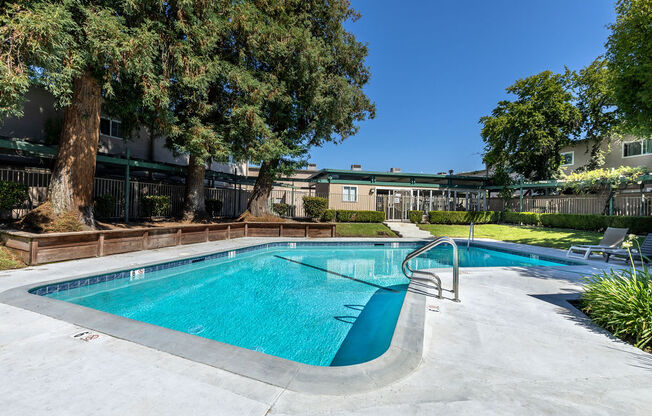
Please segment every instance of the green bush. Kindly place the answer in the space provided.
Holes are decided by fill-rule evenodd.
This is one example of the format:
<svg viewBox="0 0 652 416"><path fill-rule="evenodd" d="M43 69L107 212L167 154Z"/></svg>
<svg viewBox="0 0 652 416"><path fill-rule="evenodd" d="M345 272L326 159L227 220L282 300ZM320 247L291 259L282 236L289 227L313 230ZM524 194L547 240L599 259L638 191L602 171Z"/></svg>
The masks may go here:
<svg viewBox="0 0 652 416"><path fill-rule="evenodd" d="M652 217L609 216L594 214L561 214L547 213L543 214L528 212L504 212L502 218L504 223L541 226L559 228L565 228L590 231L602 231L609 227L624 228L628 228L630 233L639 234L644 234L652 232Z"/></svg>
<svg viewBox="0 0 652 416"><path fill-rule="evenodd" d="M347 222L370 223L382 223L385 219L385 213L382 211L351 210L350 210L336 210L336 220L339 222Z"/></svg>
<svg viewBox="0 0 652 416"><path fill-rule="evenodd" d="M583 309L596 323L610 331L616 336L633 342L635 346L642 349L652 347L652 284L652 276L646 267L642 270L611 270L586 278L587 282L582 298Z"/></svg>
<svg viewBox="0 0 652 416"><path fill-rule="evenodd" d="M303 196L304 208L306 215L311 218L321 218L328 207L328 199L320 197Z"/></svg>
<svg viewBox="0 0 652 416"><path fill-rule="evenodd" d="M629 228L629 233L640 234L646 234L652 232L652 216L636 216L632 217L618 216L608 216L608 226L619 228Z"/></svg>
<svg viewBox="0 0 652 416"><path fill-rule="evenodd" d="M171 205L170 197L163 195L147 195L143 197L143 204L146 215L152 217L164 216L167 212Z"/></svg>
<svg viewBox="0 0 652 416"><path fill-rule="evenodd" d="M25 185L13 182L0 181L0 209L5 210L10 210L25 202L28 198L28 187Z"/></svg>
<svg viewBox="0 0 652 416"><path fill-rule="evenodd" d="M280 216L287 216L291 211L292 206L286 203L274 203L272 207L273 211L279 215Z"/></svg>
<svg viewBox="0 0 652 416"><path fill-rule="evenodd" d="M419 210L410 210L408 214L409 220L413 223L421 223L423 220L423 216L424 212Z"/></svg>
<svg viewBox="0 0 652 416"><path fill-rule="evenodd" d="M473 222L476 224L483 224L500 222L501 213L496 211L430 211L428 214L429 222L433 224L469 224Z"/></svg>
<svg viewBox="0 0 652 416"><path fill-rule="evenodd" d="M326 222L331 222L335 220L336 216L336 210L328 209L324 211L324 213L321 218L321 221Z"/></svg>
<svg viewBox="0 0 652 416"><path fill-rule="evenodd" d="M527 212L503 212L502 219L504 223L514 224L533 225L537 226L541 225L541 221L540 216L542 214Z"/></svg>
<svg viewBox="0 0 652 416"><path fill-rule="evenodd" d="M94 212L98 217L103 218L110 218L114 216L115 210L115 205L116 201L114 196L109 194L105 194L97 197L94 202Z"/></svg>
<svg viewBox="0 0 652 416"><path fill-rule="evenodd" d="M223 203L221 200L217 199L208 199L206 200L205 201L205 207L207 212L211 217L215 217L220 215L222 209Z"/></svg>

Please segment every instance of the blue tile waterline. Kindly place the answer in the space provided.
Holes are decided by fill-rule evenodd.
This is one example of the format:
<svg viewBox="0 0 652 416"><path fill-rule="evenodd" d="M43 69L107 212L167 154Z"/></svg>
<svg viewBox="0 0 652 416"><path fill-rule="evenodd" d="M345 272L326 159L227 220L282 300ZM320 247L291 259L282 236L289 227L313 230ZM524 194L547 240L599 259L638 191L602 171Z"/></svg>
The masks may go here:
<svg viewBox="0 0 652 416"><path fill-rule="evenodd" d="M32 289L32 293L67 301L129 318L305 363L317 365L347 365L370 360L382 354L389 345L404 298L408 280L401 273L400 264L407 253L424 243L398 243L348 242L280 242L271 243L161 264L49 285ZM491 250L475 244L467 253L465 248L460 250L461 267L504 266L559 266L548 259L534 259L510 252ZM450 249L442 246L415 260L413 268L445 267Z"/></svg>

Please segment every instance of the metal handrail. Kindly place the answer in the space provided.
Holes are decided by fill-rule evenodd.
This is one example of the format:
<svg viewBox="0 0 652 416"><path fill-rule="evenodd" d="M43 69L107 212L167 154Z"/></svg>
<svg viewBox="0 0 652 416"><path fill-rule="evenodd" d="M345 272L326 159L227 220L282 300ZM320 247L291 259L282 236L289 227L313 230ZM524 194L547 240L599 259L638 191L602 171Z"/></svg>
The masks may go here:
<svg viewBox="0 0 652 416"><path fill-rule="evenodd" d="M467 251L469 250L470 246L470 241L474 240L474 224L472 221L470 224L469 235L467 239Z"/></svg>
<svg viewBox="0 0 652 416"><path fill-rule="evenodd" d="M458 246L452 238L448 237L439 237L433 241L413 251L406 256L402 264L402 270L405 276L411 279L417 277L414 273L419 273L428 275L432 277L437 286L438 292L438 298L442 298L442 290L441 279L434 273L426 271L416 271L410 268L408 263L412 259L424 253L441 244L450 244L453 248L453 283L454 301L459 303L459 253ZM412 273L412 275L408 275L406 269Z"/></svg>

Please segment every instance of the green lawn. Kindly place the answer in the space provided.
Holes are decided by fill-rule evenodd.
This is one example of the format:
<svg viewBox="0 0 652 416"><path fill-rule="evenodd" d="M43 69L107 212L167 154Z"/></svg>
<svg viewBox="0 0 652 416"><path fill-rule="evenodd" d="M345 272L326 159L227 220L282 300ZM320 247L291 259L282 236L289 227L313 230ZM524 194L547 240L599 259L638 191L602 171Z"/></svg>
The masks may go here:
<svg viewBox="0 0 652 416"><path fill-rule="evenodd" d="M336 226L336 237L396 237L398 236L382 223L338 223Z"/></svg>
<svg viewBox="0 0 652 416"><path fill-rule="evenodd" d="M14 255L4 246L0 246L0 270L6 270L11 269L22 268L26 265L20 261L21 260L16 259Z"/></svg>
<svg viewBox="0 0 652 416"><path fill-rule="evenodd" d="M494 224L481 224L475 226L475 238L488 238L510 242L563 249L568 249L571 245L586 244L597 244L604 234L595 232L566 229ZM429 224L422 224L418 226L424 230L428 231L435 236L468 237L469 229L469 225L451 225Z"/></svg>

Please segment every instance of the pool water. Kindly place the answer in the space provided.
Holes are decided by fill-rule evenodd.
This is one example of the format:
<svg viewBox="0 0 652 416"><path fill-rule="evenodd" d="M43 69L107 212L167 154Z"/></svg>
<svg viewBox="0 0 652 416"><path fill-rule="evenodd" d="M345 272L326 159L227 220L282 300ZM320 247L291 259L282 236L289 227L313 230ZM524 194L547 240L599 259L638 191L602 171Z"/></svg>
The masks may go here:
<svg viewBox="0 0 652 416"><path fill-rule="evenodd" d="M191 263L165 269L149 268L130 272L126 277L58 291L44 295L117 315L303 363L321 366L349 365L368 361L382 355L389 346L409 282L400 269L402 259L416 247L412 245L389 246L359 245L355 246L327 245L289 247L285 244L280 247L269 247L247 252L232 252L227 256L212 259L200 258ZM460 266L465 267L502 266L557 266L561 264L472 246L469 251L460 249ZM445 267L451 249L442 246L413 261L413 268Z"/></svg>

